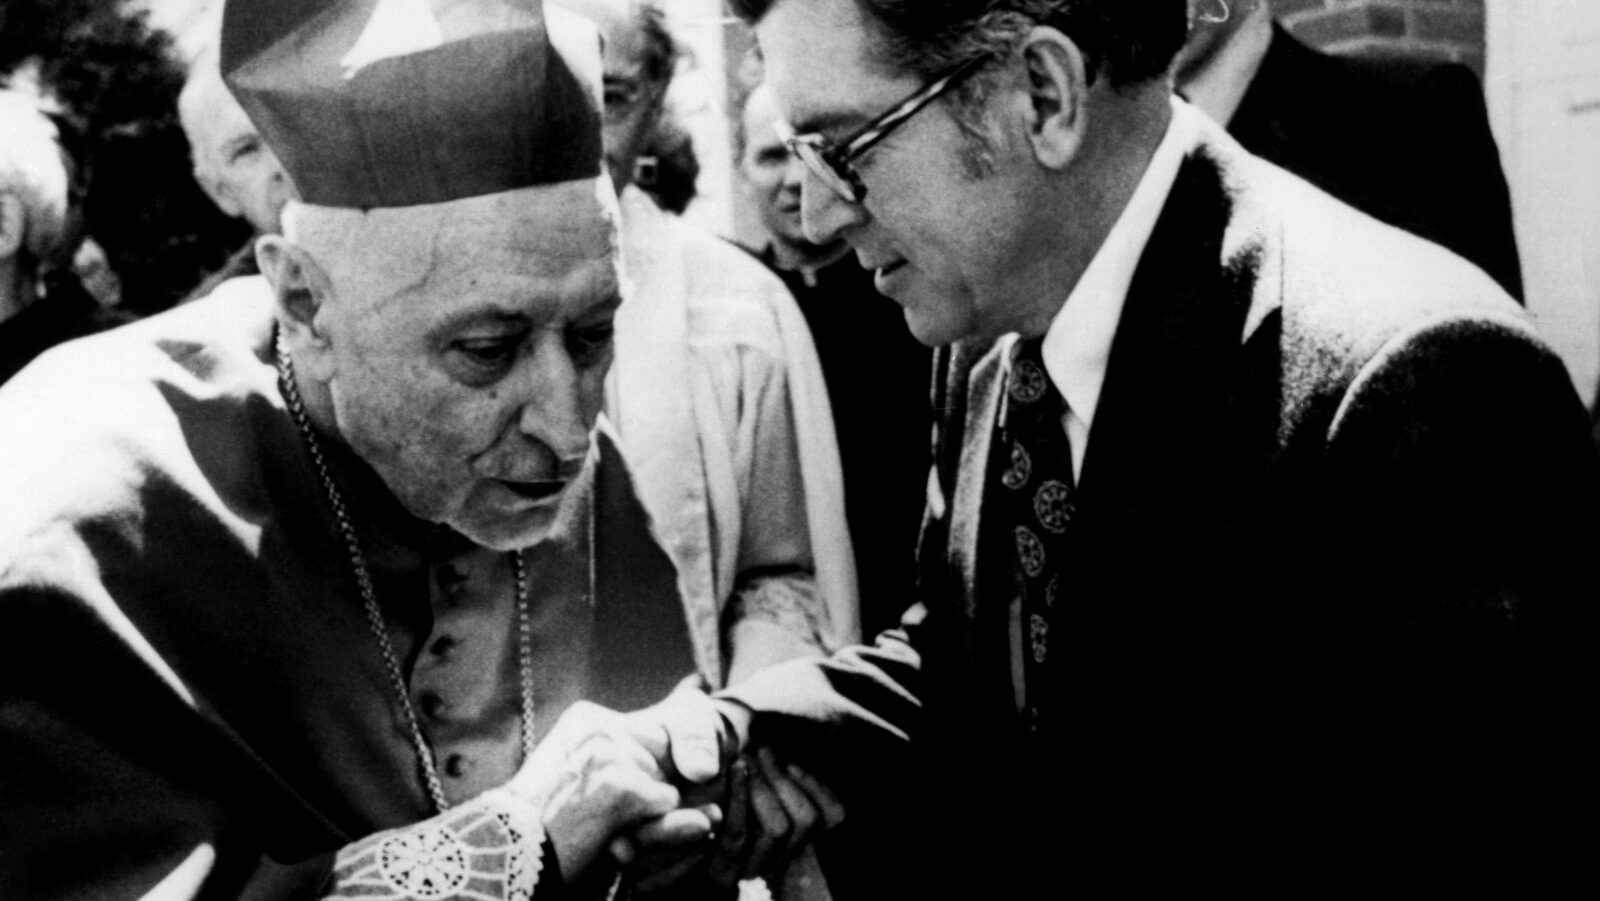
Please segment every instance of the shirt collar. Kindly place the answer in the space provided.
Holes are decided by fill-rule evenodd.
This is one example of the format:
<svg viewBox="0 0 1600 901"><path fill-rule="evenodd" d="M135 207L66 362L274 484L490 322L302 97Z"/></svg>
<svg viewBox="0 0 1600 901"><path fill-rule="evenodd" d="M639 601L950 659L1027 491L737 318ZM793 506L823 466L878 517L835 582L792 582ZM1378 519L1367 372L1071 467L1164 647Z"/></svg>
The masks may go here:
<svg viewBox="0 0 1600 901"><path fill-rule="evenodd" d="M1131 198L1048 329L1041 350L1047 372L1070 409L1087 426L1092 425L1116 328L1136 269L1185 158L1199 137L1198 112L1189 104L1173 96L1173 113L1166 132Z"/></svg>

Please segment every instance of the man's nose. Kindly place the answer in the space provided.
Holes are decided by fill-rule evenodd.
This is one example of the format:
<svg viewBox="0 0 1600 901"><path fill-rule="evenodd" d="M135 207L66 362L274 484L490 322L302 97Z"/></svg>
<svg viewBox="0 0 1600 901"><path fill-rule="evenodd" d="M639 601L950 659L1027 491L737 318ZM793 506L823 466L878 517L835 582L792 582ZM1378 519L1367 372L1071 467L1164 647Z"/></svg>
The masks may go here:
<svg viewBox="0 0 1600 901"><path fill-rule="evenodd" d="M549 448L560 461L569 462L582 459L588 452L590 431L597 408L598 398L592 404L581 374L566 345L566 336L561 329L542 329L536 333L535 346L524 361L521 377L522 407L518 425L522 433Z"/></svg>
<svg viewBox="0 0 1600 901"><path fill-rule="evenodd" d="M800 193L803 187L806 175L808 171L805 163L795 156L791 154L786 156L781 179L781 185L784 190Z"/></svg>
<svg viewBox="0 0 1600 901"><path fill-rule="evenodd" d="M866 221L868 215L863 205L845 201L813 173L807 171L803 177L801 196L801 218L802 229L808 241L820 245L832 244L843 238L847 238L845 231Z"/></svg>

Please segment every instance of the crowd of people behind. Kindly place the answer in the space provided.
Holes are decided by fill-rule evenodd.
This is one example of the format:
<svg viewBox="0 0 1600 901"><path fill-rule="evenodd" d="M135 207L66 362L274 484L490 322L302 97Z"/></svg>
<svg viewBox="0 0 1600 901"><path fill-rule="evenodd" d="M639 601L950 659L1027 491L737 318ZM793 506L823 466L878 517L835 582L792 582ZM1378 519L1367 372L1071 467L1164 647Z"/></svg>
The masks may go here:
<svg viewBox="0 0 1600 901"><path fill-rule="evenodd" d="M255 272L253 237L277 231L279 212L294 190L286 174L222 82L214 43L192 60L182 60L170 36L147 25L146 15L88 0L66 4L22 3L9 15L0 44L5 94L7 187L31 222L28 254L11 258L0 322L35 307L3 331L0 375L8 377L49 346L204 296L226 279ZM1312 51L1272 21L1267 4L1247 0L1200 27L1174 66L1179 89L1254 152L1295 172L1359 209L1451 248L1480 265L1518 299L1523 291L1508 194L1476 79L1465 67L1404 60L1340 58ZM798 233L798 182L791 178L790 197L773 191L788 152L770 131L777 112L758 90L734 132L741 158L738 174L771 242L750 248L782 276L805 310L835 386L856 383L856 373L844 373L858 346L880 348L895 360L881 370L918 383L890 394L907 400L925 384L913 361L922 353L903 340L889 304L806 304L808 296L870 291L870 281L839 267L842 283L812 293L820 266L790 250L831 264L848 253L843 242L814 246ZM607 94L620 116L644 114L626 183L638 184L663 210L680 215L694 198L699 166L689 134L666 110L665 98L680 51L658 11L636 14L641 38L627 45L642 68L635 94ZM845 441L864 441L918 431L920 420L881 431L839 428ZM837 415L856 395L836 387L831 398ZM1297 98L1335 85L1315 109ZM869 322L822 323L842 310ZM742 160L751 133L767 147Z"/></svg>
<svg viewBox="0 0 1600 901"><path fill-rule="evenodd" d="M1509 194L1475 75L1457 64L1328 56L1296 40L1261 0L731 1L758 40L763 73L734 122L736 179L763 232L744 247L685 221L700 166L666 99L682 53L656 0L493 0L299 3L229 0L217 35L191 60L119 3L18 1L0 13L0 612L26 640L0 663L0 896L23 898L408 898L968 896L1075 886L1118 894L1220 886L1246 898L1371 890L1533 897L1595 879L1600 842L1600 612L1591 571L1600 458L1566 371L1527 324Z"/></svg>

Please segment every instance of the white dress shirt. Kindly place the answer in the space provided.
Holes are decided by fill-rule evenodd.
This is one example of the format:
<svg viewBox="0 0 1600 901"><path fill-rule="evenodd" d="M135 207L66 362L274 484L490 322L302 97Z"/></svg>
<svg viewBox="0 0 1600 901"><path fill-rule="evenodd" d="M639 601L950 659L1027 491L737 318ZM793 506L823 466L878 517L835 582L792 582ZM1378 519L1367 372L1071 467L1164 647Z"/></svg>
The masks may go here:
<svg viewBox="0 0 1600 901"><path fill-rule="evenodd" d="M1197 111L1177 97L1172 98L1173 113L1168 129L1124 210L1051 323L1043 341L1042 354L1047 373L1069 408L1062 421L1072 447L1074 478L1081 473L1114 336L1134 273L1170 192L1185 155L1192 149L1198 136Z"/></svg>
<svg viewBox="0 0 1600 901"><path fill-rule="evenodd" d="M1068 407L1062 421L1071 446L1074 479L1080 477L1115 333L1135 271L1175 182L1181 164L1198 139L1199 112L1178 97L1172 97L1173 112L1168 128L1129 201L1047 330L1041 350L1046 372ZM1011 670L1016 703L1020 711L1026 694L1023 667L1025 642L1020 597L1014 597L1010 606Z"/></svg>

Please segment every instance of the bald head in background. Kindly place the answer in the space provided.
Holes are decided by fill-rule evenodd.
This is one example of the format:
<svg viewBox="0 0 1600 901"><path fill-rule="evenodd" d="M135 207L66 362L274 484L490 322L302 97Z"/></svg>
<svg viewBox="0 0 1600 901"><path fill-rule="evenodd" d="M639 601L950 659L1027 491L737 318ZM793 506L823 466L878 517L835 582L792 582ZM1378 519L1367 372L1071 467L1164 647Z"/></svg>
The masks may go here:
<svg viewBox="0 0 1600 901"><path fill-rule="evenodd" d="M275 154L223 82L216 48L213 44L194 61L179 100L179 117L190 146L195 178L209 198L228 216L247 220L260 235L281 232L281 214L286 202L296 196L294 187Z"/></svg>
<svg viewBox="0 0 1600 901"><path fill-rule="evenodd" d="M814 244L805 237L801 220L801 189L805 174L804 165L790 154L775 128L782 118L776 99L768 87L761 85L752 90L746 99L741 120L741 150L738 166L743 186L772 242L775 266L788 270L824 266L844 256L850 248L842 239L825 245Z"/></svg>

